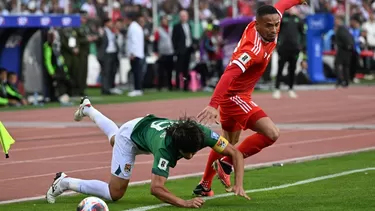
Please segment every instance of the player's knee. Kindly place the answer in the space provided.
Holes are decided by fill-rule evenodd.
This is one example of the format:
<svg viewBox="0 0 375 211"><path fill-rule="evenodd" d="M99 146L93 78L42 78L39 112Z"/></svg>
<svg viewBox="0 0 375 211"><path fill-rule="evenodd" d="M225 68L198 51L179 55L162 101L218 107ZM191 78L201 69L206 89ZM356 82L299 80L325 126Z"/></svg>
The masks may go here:
<svg viewBox="0 0 375 211"><path fill-rule="evenodd" d="M280 131L278 127L277 129L276 125L275 127L272 127L269 131L268 129L267 137L271 139L274 142L278 139L280 135Z"/></svg>
<svg viewBox="0 0 375 211"><path fill-rule="evenodd" d="M117 201L119 200L124 196L125 192L126 191L116 188L110 188L110 193L112 201Z"/></svg>
<svg viewBox="0 0 375 211"><path fill-rule="evenodd" d="M112 175L111 180L109 183L109 191L112 201L116 201L122 198L124 195L127 189L128 183L130 181L122 179L114 176L113 177Z"/></svg>

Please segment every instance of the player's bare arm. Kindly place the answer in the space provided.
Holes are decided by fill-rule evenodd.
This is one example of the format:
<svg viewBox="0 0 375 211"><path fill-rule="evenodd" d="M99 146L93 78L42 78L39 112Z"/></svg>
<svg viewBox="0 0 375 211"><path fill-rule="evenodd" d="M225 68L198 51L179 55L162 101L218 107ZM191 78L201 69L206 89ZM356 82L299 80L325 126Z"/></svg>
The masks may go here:
<svg viewBox="0 0 375 211"><path fill-rule="evenodd" d="M232 145L223 136L219 136L217 139L215 138L214 140L217 140L215 145L212 146L212 149L216 152L222 154L222 155L231 157L233 161L233 165L235 173L235 184L233 188L226 190L232 192L236 193L235 194L235 195L239 195L246 198L246 199L250 199L246 194L243 188L244 165L244 159L242 153L239 151ZM214 136L210 135L212 136L210 137L216 137ZM214 132L211 133L215 134Z"/></svg>
<svg viewBox="0 0 375 211"><path fill-rule="evenodd" d="M161 176L154 174L152 174L151 179L151 194L158 198L159 199L165 202L173 205L178 207L191 208L200 208L204 203L203 199L199 198L194 198L190 200L185 200L178 197L173 194L165 187L165 183L167 179L166 177Z"/></svg>
<svg viewBox="0 0 375 211"><path fill-rule="evenodd" d="M235 174L235 185L230 189L227 191L232 191L236 195L238 195L250 200L250 198L245 192L243 186L244 166L244 159L242 153L239 151L232 145L228 143L224 150L220 153L223 155L232 157L234 170Z"/></svg>

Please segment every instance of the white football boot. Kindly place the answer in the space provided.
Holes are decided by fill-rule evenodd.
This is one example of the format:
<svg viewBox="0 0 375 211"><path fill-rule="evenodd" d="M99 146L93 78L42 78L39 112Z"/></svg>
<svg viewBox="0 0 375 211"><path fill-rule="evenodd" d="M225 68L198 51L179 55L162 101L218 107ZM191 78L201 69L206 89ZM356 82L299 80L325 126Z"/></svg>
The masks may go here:
<svg viewBox="0 0 375 211"><path fill-rule="evenodd" d="M279 91L278 89L274 91L272 95L273 98L276 99L280 99L281 98L281 94L280 89Z"/></svg>
<svg viewBox="0 0 375 211"><path fill-rule="evenodd" d="M80 121L86 116L83 112L83 108L86 107L91 107L91 103L87 96L83 97L82 96L81 101L79 107L74 114L74 120L76 121Z"/></svg>
<svg viewBox="0 0 375 211"><path fill-rule="evenodd" d="M66 174L62 172L58 172L57 174L56 172L56 178L55 176L54 181L48 190L46 194L46 199L48 203L55 203L57 197L63 193L64 191L62 187L61 188L61 183L62 179L63 179L68 176Z"/></svg>
<svg viewBox="0 0 375 211"><path fill-rule="evenodd" d="M294 99L298 98L298 96L294 90L290 90L288 91L289 97Z"/></svg>

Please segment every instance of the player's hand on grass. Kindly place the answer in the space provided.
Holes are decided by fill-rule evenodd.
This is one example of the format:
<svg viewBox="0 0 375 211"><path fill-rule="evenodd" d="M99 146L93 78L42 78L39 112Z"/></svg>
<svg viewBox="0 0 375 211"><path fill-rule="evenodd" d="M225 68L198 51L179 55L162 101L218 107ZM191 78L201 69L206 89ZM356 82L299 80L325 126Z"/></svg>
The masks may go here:
<svg viewBox="0 0 375 211"><path fill-rule="evenodd" d="M240 196L241 196L249 200L251 200L251 199L246 193L242 186L238 186L234 185L236 186L231 187L225 190L228 192L232 192L235 194L233 195Z"/></svg>
<svg viewBox="0 0 375 211"><path fill-rule="evenodd" d="M199 113L197 117L199 123L205 125L209 122L215 121L214 122L217 124L219 124L219 114L218 110L213 107L209 106L207 106L204 110Z"/></svg>
<svg viewBox="0 0 375 211"><path fill-rule="evenodd" d="M192 200L186 200L185 202L185 206L183 207L188 208L199 208L204 204L204 200L201 198L195 197L197 198L190 199Z"/></svg>

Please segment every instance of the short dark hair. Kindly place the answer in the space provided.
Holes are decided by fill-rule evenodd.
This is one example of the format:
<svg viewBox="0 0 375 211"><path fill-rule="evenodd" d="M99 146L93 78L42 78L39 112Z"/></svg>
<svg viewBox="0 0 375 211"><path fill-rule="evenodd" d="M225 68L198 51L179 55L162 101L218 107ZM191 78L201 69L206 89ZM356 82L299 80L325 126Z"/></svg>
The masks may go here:
<svg viewBox="0 0 375 211"><path fill-rule="evenodd" d="M191 118L190 118L185 115L186 116L182 117L176 122L169 126L166 130L166 135L171 137L174 145L176 147L180 150L185 153L194 153L198 151L202 148L204 142L205 136L204 132L202 130L199 126L197 122Z"/></svg>
<svg viewBox="0 0 375 211"><path fill-rule="evenodd" d="M6 68L2 67L0 67L0 73L7 72L8 72Z"/></svg>
<svg viewBox="0 0 375 211"><path fill-rule="evenodd" d="M106 17L102 19L102 26L105 26L107 23L112 21L110 18Z"/></svg>
<svg viewBox="0 0 375 211"><path fill-rule="evenodd" d="M271 5L265 5L261 6L257 9L256 14L256 18L262 17L266 15L274 14L278 14L278 10L276 8Z"/></svg>
<svg viewBox="0 0 375 211"><path fill-rule="evenodd" d="M7 77L9 80L12 76L16 76L18 75L14 72L8 72Z"/></svg>

